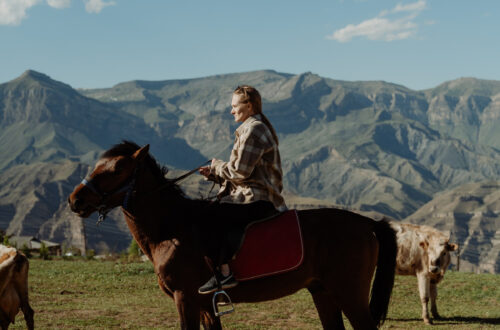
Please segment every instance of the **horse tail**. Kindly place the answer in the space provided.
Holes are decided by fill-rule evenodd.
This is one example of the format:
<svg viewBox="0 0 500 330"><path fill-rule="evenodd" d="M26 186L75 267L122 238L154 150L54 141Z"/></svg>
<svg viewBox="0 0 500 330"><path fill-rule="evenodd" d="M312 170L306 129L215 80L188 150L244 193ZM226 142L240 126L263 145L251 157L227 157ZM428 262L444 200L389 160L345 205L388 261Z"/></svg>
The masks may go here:
<svg viewBox="0 0 500 330"><path fill-rule="evenodd" d="M374 231L379 243L379 249L377 265L371 296L370 305L370 310L374 320L377 325L382 325L386 318L395 277L395 273L397 250L397 246L396 235L394 231L386 220L376 221Z"/></svg>

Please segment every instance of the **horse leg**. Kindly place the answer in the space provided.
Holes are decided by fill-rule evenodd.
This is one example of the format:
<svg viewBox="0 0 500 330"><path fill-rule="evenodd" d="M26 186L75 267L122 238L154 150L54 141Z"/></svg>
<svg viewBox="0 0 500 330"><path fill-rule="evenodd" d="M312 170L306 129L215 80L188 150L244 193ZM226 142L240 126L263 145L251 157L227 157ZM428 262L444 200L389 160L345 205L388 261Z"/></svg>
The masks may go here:
<svg viewBox="0 0 500 330"><path fill-rule="evenodd" d="M212 310L211 312L207 311L201 311L201 321L203 326L205 330L217 330L222 329L222 326L219 318L215 317L215 315Z"/></svg>
<svg viewBox="0 0 500 330"><path fill-rule="evenodd" d="M344 307L343 311L346 316L354 329L378 329L373 319L369 308L368 303L362 303L356 304L348 305Z"/></svg>
<svg viewBox="0 0 500 330"><path fill-rule="evenodd" d="M160 276L158 276L158 283L161 290L170 297L173 298L173 294L166 286L162 280Z"/></svg>
<svg viewBox="0 0 500 330"><path fill-rule="evenodd" d="M369 280L362 281L358 279L358 281L351 282L356 284L349 287L349 291L338 287L337 291L333 291L336 295L335 300L342 310L354 329L378 329L372 316L369 305L369 287L370 283ZM348 283L347 279L344 283Z"/></svg>
<svg viewBox="0 0 500 330"><path fill-rule="evenodd" d="M0 329L5 330L3 329L8 329L10 323L10 317L3 311L1 307L0 308Z"/></svg>
<svg viewBox="0 0 500 330"><path fill-rule="evenodd" d="M373 250L376 254L376 249L365 249L365 251L359 251L359 256L360 260L366 260L360 265L354 266L349 269L345 267L342 271L342 275L337 277L336 283L337 287L331 287L330 290L335 296L335 300L342 311L348 319L354 329L377 329L377 325L372 315L369 304L371 278L374 272L375 266L373 260L376 260L376 256L370 255Z"/></svg>
<svg viewBox="0 0 500 330"><path fill-rule="evenodd" d="M324 329L345 329L342 318L341 309L337 305L332 295L330 295L325 292L314 292L314 293L310 291L315 305L321 321L322 325Z"/></svg>
<svg viewBox="0 0 500 330"><path fill-rule="evenodd" d="M173 294L174 301L180 318L181 329L191 330L189 329L200 329L200 308L198 302L197 297L193 295L187 295L184 291L180 290L176 290Z"/></svg>

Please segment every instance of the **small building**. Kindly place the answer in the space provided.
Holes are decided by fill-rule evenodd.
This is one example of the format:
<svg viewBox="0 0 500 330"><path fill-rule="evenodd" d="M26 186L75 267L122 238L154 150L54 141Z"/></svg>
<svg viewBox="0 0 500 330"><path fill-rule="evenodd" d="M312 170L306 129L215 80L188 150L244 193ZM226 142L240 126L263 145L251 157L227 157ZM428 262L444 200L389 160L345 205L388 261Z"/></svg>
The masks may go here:
<svg viewBox="0 0 500 330"><path fill-rule="evenodd" d="M54 255L60 256L62 249L60 244L58 243L42 240L32 236L9 236L9 241L12 245L16 246L17 249L21 249L25 244L31 252L38 253L41 247L42 243L48 248L49 254Z"/></svg>

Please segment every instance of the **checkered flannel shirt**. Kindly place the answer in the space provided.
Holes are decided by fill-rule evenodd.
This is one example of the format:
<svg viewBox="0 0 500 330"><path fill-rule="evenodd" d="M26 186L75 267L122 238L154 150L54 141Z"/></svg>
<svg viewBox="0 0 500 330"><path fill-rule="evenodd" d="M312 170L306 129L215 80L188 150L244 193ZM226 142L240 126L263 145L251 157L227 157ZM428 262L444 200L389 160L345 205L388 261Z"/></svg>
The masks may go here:
<svg viewBox="0 0 500 330"><path fill-rule="evenodd" d="M281 193L283 187L281 161L278 147L269 129L261 120L261 116L257 114L249 117L238 127L235 133L235 142L231 154L229 162L218 160L214 161L211 168L212 179L222 183L218 196L221 202L247 203L259 200L271 201L278 210L286 210L286 205Z"/></svg>

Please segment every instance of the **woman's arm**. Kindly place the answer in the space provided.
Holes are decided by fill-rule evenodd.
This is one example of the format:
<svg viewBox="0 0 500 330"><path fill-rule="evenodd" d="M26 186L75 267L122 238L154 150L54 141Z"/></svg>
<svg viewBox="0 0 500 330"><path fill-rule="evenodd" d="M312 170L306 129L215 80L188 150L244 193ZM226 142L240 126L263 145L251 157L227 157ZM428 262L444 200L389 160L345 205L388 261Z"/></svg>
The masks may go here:
<svg viewBox="0 0 500 330"><path fill-rule="evenodd" d="M237 154L234 158L232 155L230 162L226 162L215 159L212 160L211 169L215 176L225 180L236 182L243 180L249 177L264 153L266 151L273 147L272 143L270 143L266 127L263 123L262 125L256 125L240 136L240 141L238 149L232 151Z"/></svg>

